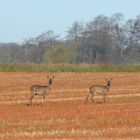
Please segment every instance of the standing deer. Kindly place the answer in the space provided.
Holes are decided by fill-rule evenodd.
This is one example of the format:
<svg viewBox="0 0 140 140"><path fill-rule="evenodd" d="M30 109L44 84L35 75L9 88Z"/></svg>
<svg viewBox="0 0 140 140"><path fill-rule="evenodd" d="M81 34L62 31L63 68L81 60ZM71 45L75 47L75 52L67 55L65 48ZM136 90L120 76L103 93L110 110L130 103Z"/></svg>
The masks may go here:
<svg viewBox="0 0 140 140"><path fill-rule="evenodd" d="M26 105L32 105L32 100L35 95L39 95L44 97L43 98L44 102L46 102L47 96L51 90L52 89L51 85L52 87L52 82L54 78L54 76L51 78L48 77L48 85L47 86L35 85L34 85L30 87L31 95L29 99L29 103Z"/></svg>
<svg viewBox="0 0 140 140"><path fill-rule="evenodd" d="M90 92L87 96L86 99L86 103L89 97L89 96L93 96L91 97L92 101L92 102L96 102L94 101L94 97L96 94L100 94L103 95L103 99L105 103L106 99L107 94L108 95L111 85L111 83L113 79L114 78L108 79L105 78L106 84L105 86L99 85L93 85L89 88Z"/></svg>

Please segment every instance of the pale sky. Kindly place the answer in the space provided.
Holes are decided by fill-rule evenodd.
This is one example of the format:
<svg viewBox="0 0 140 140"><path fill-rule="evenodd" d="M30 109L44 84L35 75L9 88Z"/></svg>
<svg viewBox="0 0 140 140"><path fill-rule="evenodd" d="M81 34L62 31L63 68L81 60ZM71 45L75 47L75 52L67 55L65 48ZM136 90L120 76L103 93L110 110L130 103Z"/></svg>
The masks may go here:
<svg viewBox="0 0 140 140"><path fill-rule="evenodd" d="M76 21L82 22L84 23L88 22L94 18L95 17L99 15L111 16L112 14L120 12L124 15L125 15L125 19L135 18L136 16L140 15L140 0L0 0L0 42L23 42L25 38L26 39L40 35L40 34L49 30L53 30L55 34L59 34L63 36L71 25Z"/></svg>

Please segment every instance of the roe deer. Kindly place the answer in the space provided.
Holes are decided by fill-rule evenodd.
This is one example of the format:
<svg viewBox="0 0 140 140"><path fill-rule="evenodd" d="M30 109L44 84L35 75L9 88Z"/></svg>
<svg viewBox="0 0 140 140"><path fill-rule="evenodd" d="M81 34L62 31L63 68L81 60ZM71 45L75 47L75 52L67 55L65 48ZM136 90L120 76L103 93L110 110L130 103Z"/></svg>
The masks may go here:
<svg viewBox="0 0 140 140"><path fill-rule="evenodd" d="M29 99L29 103L26 105L32 105L32 100L35 95L39 95L43 96L44 102L46 102L47 96L49 93L51 89L52 82L54 78L54 76L51 78L48 77L48 85L47 86L35 85L34 85L30 87L31 95Z"/></svg>
<svg viewBox="0 0 140 140"><path fill-rule="evenodd" d="M95 102L94 99L93 99L96 94L100 94L103 95L104 103L106 100L106 95L108 95L111 85L111 83L113 79L114 78L109 79L105 79L106 83L106 85L105 86L99 85L93 85L89 88L90 92L87 96L86 99L86 103L90 95L91 97L92 95L91 99L92 97L92 102Z"/></svg>

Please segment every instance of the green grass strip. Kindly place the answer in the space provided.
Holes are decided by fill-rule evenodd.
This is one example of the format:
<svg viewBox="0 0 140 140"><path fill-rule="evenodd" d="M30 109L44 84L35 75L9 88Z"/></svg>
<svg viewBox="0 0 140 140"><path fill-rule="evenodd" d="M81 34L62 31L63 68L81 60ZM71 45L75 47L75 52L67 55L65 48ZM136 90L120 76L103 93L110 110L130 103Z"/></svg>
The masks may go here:
<svg viewBox="0 0 140 140"><path fill-rule="evenodd" d="M82 64L78 65L70 64L53 64L48 65L40 64L42 65L30 64L27 65L23 64L0 64L0 72L140 72L140 65L96 65Z"/></svg>

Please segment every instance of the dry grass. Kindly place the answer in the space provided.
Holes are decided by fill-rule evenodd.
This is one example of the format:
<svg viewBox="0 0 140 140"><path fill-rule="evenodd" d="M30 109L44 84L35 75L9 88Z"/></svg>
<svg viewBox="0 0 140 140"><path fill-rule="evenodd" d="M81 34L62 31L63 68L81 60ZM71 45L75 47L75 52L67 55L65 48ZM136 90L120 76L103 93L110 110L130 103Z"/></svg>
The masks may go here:
<svg viewBox="0 0 140 140"><path fill-rule="evenodd" d="M140 87L139 89L140 81L140 73L0 73L0 83L1 87L0 98L0 139L8 140L17 139L55 139L53 140L64 139L106 139L140 139L140 95ZM102 97L99 96L95 99L97 103L95 104L91 103L91 101L85 104L85 98L87 94L89 86L95 83L104 84L104 77L114 77L113 84L110 93L109 97L107 99L107 103L102 103ZM29 87L33 84L39 83L43 85L47 84L47 75L54 75L55 77L52 94L49 95L48 102L47 104L44 104L41 97L36 97L33 101L33 106L29 107L26 104L30 95L29 91Z"/></svg>

